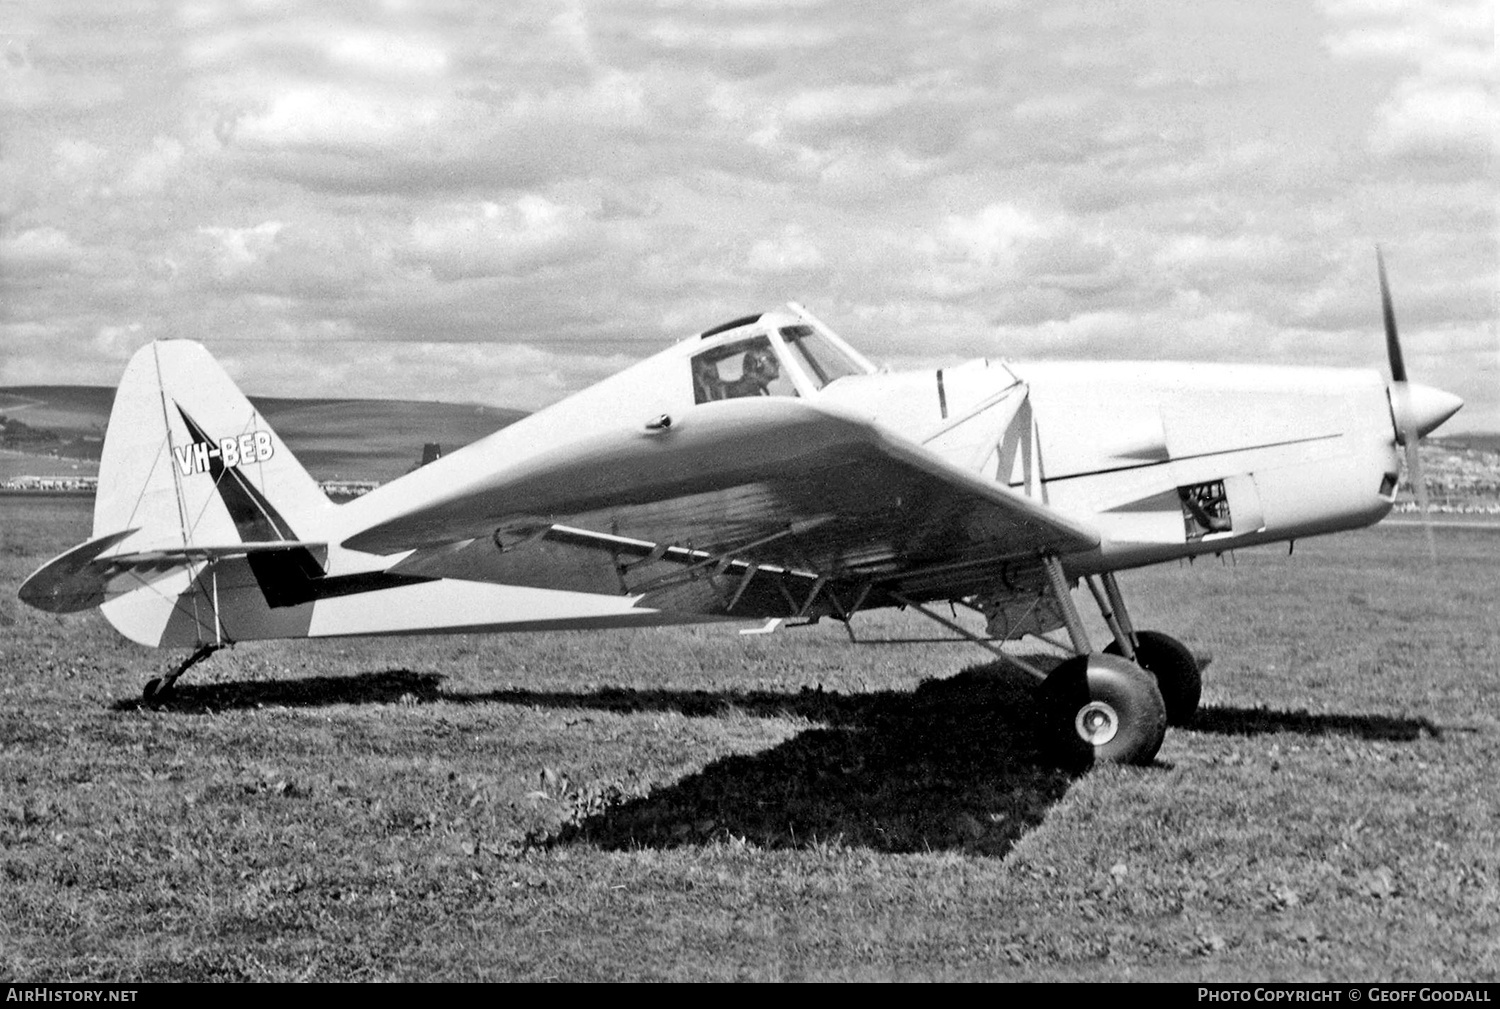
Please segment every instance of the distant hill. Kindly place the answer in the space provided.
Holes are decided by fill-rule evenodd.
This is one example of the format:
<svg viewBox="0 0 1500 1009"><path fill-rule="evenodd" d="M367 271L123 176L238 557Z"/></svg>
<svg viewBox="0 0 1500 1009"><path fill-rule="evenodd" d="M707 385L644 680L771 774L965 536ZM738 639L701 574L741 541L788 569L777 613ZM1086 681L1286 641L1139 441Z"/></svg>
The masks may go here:
<svg viewBox="0 0 1500 1009"><path fill-rule="evenodd" d="M1436 435L1427 440L1431 443L1456 449L1484 452L1500 452L1500 433L1469 432L1453 435Z"/></svg>
<svg viewBox="0 0 1500 1009"><path fill-rule="evenodd" d="M252 402L317 480L389 480L409 470L421 457L425 443L438 443L445 454L525 417L527 412L480 405L401 400L337 399L302 399L250 396ZM15 423L16 435L26 435L25 443L8 443L6 447L26 452L97 461L114 396L114 388L100 386L0 386L0 414Z"/></svg>

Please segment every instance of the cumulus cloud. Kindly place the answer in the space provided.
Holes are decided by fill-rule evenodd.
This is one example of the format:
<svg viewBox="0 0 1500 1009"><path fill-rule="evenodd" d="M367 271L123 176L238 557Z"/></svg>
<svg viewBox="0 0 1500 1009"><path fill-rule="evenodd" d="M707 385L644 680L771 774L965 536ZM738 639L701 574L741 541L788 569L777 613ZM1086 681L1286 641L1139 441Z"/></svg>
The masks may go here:
<svg viewBox="0 0 1500 1009"><path fill-rule="evenodd" d="M800 226L788 224L776 238L764 238L757 241L750 248L747 260L747 267L753 271L774 273L801 272L816 269L824 264L824 257L818 247L807 236Z"/></svg>
<svg viewBox="0 0 1500 1009"><path fill-rule="evenodd" d="M293 86L272 97L263 111L242 115L233 126L234 143L260 149L290 148L294 149L376 151L405 144L421 144L424 133L439 129L452 112L442 98L362 92L337 83Z"/></svg>
<svg viewBox="0 0 1500 1009"><path fill-rule="evenodd" d="M449 206L418 218L411 227L410 238L399 253L406 262L427 267L439 278L452 279L507 275L551 264L577 250L593 230L586 214L579 208L561 205L537 194L525 194L506 204L487 201L474 205Z"/></svg>
<svg viewBox="0 0 1500 1009"><path fill-rule="evenodd" d="M265 313L273 304L278 315L264 324L283 325L291 319L321 318L329 309L328 302L386 290L393 298L401 295L400 278L391 267L392 236L355 224L312 218L301 222L265 221L246 226L206 225L172 243L156 261L169 291L210 292L236 302L235 316L243 317L248 298L275 299L261 302Z"/></svg>
<svg viewBox="0 0 1500 1009"><path fill-rule="evenodd" d="M952 215L947 220L943 238L945 244L977 265L992 268L1013 263L1016 251L1026 242L1048 233L1049 229L1034 214L1012 205L996 203L985 207L972 216Z"/></svg>
<svg viewBox="0 0 1500 1009"><path fill-rule="evenodd" d="M109 151L98 144L84 138L65 137L54 144L54 151L57 171L74 182L89 178L99 172L106 164L109 158Z"/></svg>
<svg viewBox="0 0 1500 1009"><path fill-rule="evenodd" d="M270 394L314 397L327 396L331 390L358 390L366 396L372 391L394 398L499 404L513 409L537 410L564 396L575 387L581 374L591 381L611 375L634 362L629 356L573 353L517 343L456 343L440 341L362 342L345 340L321 344L309 341L304 350L293 358L266 361L262 354L236 347L220 361L251 390Z"/></svg>
<svg viewBox="0 0 1500 1009"><path fill-rule="evenodd" d="M1367 0L1331 0L1325 5L1337 29L1324 40L1334 59L1353 61L1386 61L1407 68L1379 110L1369 135L1371 148L1382 156L1434 161L1466 160L1478 166L1500 150L1500 119L1493 90L1494 15L1488 4L1476 0L1442 3L1371 2Z"/></svg>
<svg viewBox="0 0 1500 1009"><path fill-rule="evenodd" d="M121 182L125 189L138 191L149 190L160 191L179 173L186 151L185 145L175 137L167 136L153 137L151 149L137 157Z"/></svg>
<svg viewBox="0 0 1500 1009"><path fill-rule="evenodd" d="M1171 236L1157 249L1152 262L1160 269L1193 273L1201 270L1228 271L1241 276L1262 271L1283 260L1291 253L1285 237L1276 234L1262 235L1243 233L1230 236L1217 236L1189 233Z"/></svg>
<svg viewBox="0 0 1500 1009"><path fill-rule="evenodd" d="M13 235L0 237L0 274L8 278L16 278L71 271L80 266L84 252L65 231L48 226L25 230Z"/></svg>
<svg viewBox="0 0 1500 1009"><path fill-rule="evenodd" d="M902 85L850 85L806 90L792 96L784 105L784 113L788 119L799 122L818 123L833 121L864 120L896 110L911 99L909 87Z"/></svg>
<svg viewBox="0 0 1500 1009"><path fill-rule="evenodd" d="M133 321L122 325L104 325L99 327L94 338L94 347L107 358L122 362L126 360L137 350L152 338L140 321Z"/></svg>
<svg viewBox="0 0 1500 1009"><path fill-rule="evenodd" d="M1481 165L1500 147L1500 120L1492 92L1481 86L1416 79L1404 81L1381 110L1381 118L1371 135L1372 146L1377 153L1395 156L1409 155L1421 158L1466 157Z"/></svg>
<svg viewBox="0 0 1500 1009"><path fill-rule="evenodd" d="M444 46L437 41L414 38L388 31L379 32L365 30L339 34L327 41L327 58L335 68L351 70L374 77L423 78L443 75L449 67L449 56Z"/></svg>
<svg viewBox="0 0 1500 1009"><path fill-rule="evenodd" d="M250 227L238 228L210 226L200 227L198 233L212 240L213 257L219 271L224 274L233 274L254 266L265 259L274 248L278 236L285 227L285 223L278 221L267 221Z"/></svg>
<svg viewBox="0 0 1500 1009"><path fill-rule="evenodd" d="M729 52L770 54L785 51L799 52L818 49L834 40L838 33L824 24L789 21L779 22L751 17L725 24L719 17L706 17L685 7L668 16L663 16L649 22L645 32L647 37L666 49L696 54Z"/></svg>
<svg viewBox="0 0 1500 1009"><path fill-rule="evenodd" d="M995 310L1025 318L1045 318L1087 309L1073 297L1077 293L1107 288L1118 282L1117 251L1108 243L1089 233L1068 215L1039 212L1008 203L994 203L968 215L951 215L919 245L931 264L926 288L936 297L959 300L990 291L989 297L1001 299Z"/></svg>

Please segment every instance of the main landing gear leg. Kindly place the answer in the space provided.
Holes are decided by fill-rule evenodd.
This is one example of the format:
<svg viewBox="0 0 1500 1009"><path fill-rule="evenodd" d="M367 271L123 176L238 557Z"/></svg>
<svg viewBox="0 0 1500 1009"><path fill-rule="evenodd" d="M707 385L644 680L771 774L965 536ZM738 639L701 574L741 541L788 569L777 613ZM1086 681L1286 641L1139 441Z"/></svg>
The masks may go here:
<svg viewBox="0 0 1500 1009"><path fill-rule="evenodd" d="M1150 764L1164 739L1167 719L1163 698L1154 678L1141 667L1123 657L1093 651L1059 559L1050 555L1042 561L1052 591L1062 611L1075 656L1061 663L1038 688L1045 707L1049 733L1065 762L1089 764L1097 762Z"/></svg>
<svg viewBox="0 0 1500 1009"><path fill-rule="evenodd" d="M1089 584L1116 639L1104 651L1131 659L1155 677L1165 705L1168 725L1179 726L1191 723L1201 700L1203 663L1180 641L1158 631L1134 631L1113 572L1102 575L1106 595L1102 596L1091 578Z"/></svg>
<svg viewBox="0 0 1500 1009"><path fill-rule="evenodd" d="M207 658L223 646L217 643L208 643L200 646L192 655L176 666L173 670L162 677L149 680L143 690L142 700L149 704L161 703L167 699L174 689L176 680L193 666Z"/></svg>

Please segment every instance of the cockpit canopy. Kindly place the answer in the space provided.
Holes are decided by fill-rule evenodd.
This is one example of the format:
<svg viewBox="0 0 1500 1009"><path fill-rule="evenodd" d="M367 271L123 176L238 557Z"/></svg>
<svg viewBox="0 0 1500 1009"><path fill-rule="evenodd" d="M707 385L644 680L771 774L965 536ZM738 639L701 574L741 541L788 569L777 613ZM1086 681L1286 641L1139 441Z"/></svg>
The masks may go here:
<svg viewBox="0 0 1500 1009"><path fill-rule="evenodd" d="M749 396L788 396L811 395L842 377L872 373L875 368L837 336L795 305L796 315L779 312L741 318L704 332L700 338L706 346L690 358L695 404Z"/></svg>

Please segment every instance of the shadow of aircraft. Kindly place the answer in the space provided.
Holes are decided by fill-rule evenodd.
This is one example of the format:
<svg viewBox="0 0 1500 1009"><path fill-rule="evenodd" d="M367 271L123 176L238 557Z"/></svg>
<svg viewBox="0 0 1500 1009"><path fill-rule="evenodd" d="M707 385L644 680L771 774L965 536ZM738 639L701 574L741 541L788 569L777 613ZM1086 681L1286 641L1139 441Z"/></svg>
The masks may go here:
<svg viewBox="0 0 1500 1009"><path fill-rule="evenodd" d="M679 713L691 717L716 717L731 709L757 717L798 717L837 725L860 720L883 703L905 713L922 690L965 689L998 689L1006 682L1017 688L1008 702L1029 709L1033 703L1027 683L1002 664L974 666L948 679L924 682L915 694L889 692L847 695L806 688L797 693L767 691L649 690L606 687L587 692L510 689L467 693L443 691L443 674L397 669L343 676L321 676L265 681L179 685L167 700L155 703L154 708L196 713L275 706L310 707L339 704L449 703L464 704L491 703L624 713L655 711ZM1266 708L1204 705L1186 729L1211 734L1249 736L1288 732L1304 735L1342 735L1369 741L1413 741L1425 736L1440 738L1446 729L1427 719L1368 714L1322 714ZM138 697L114 701L112 711L134 711L144 705Z"/></svg>
<svg viewBox="0 0 1500 1009"><path fill-rule="evenodd" d="M584 841L607 849L670 848L721 838L743 839L763 848L802 847L830 842L890 853L955 850L1000 858L1060 800L1080 772L1061 769L1047 757L1029 682L993 667L978 667L943 680L925 682L913 692L845 696L812 692L786 697L778 710L790 710L825 723L761 753L728 756L675 783L579 817L539 843L547 846ZM742 696L732 699L738 710L753 711Z"/></svg>
<svg viewBox="0 0 1500 1009"><path fill-rule="evenodd" d="M1206 706L1200 709L1188 727L1193 731L1224 735L1249 736L1286 732L1309 736L1330 735L1348 736L1368 741L1387 741L1410 742L1425 736L1441 738L1444 729L1426 718L1402 718L1379 715L1314 714L1304 711L1290 711L1256 708Z"/></svg>
<svg viewBox="0 0 1500 1009"><path fill-rule="evenodd" d="M110 708L115 711L133 711L143 708L191 713L219 712L277 706L292 707L315 707L340 704L394 704L408 698L421 702L433 702L452 698L439 692L443 677L435 673L421 673L400 669L343 676L320 676L262 681L178 684L167 698L151 703L134 697L117 700Z"/></svg>
<svg viewBox="0 0 1500 1009"><path fill-rule="evenodd" d="M573 811L558 829L528 841L544 848L583 842L608 849L671 848L739 838L763 848L800 848L831 842L889 853L953 850L1001 858L1063 797L1085 767L1061 766L1048 747L1030 680L998 664L972 667L950 678L925 681L916 690L848 694L808 689L795 692L602 688L584 693L514 689L466 693L444 692L440 674L399 669L349 676L183 686L160 708L179 711L222 711L270 706L309 707L335 704L492 703L549 709L679 713L690 717L792 717L817 723L776 747L720 759L684 778L641 795L617 786L579 786L555 796ZM1403 742L1441 732L1425 720L1205 706L1187 731L1246 736L1280 732ZM136 710L139 700L115 703L115 710Z"/></svg>
<svg viewBox="0 0 1500 1009"><path fill-rule="evenodd" d="M799 718L817 724L767 751L724 757L679 781L643 795L574 793L557 796L576 812L553 834L530 839L543 847L586 842L610 849L683 846L736 837L766 848L802 847L831 842L889 852L952 850L1002 857L1065 793L1082 769L1061 769L1047 755L1030 681L994 664L972 668L946 679L925 681L915 690L847 694L806 688L798 692L601 689L584 693L509 689L468 693L443 692L441 675L400 669L342 677L182 685L157 709L184 712L226 711L266 706L307 707L337 704L490 703L557 709L679 713L693 717ZM136 711L141 701L117 701L114 710Z"/></svg>

